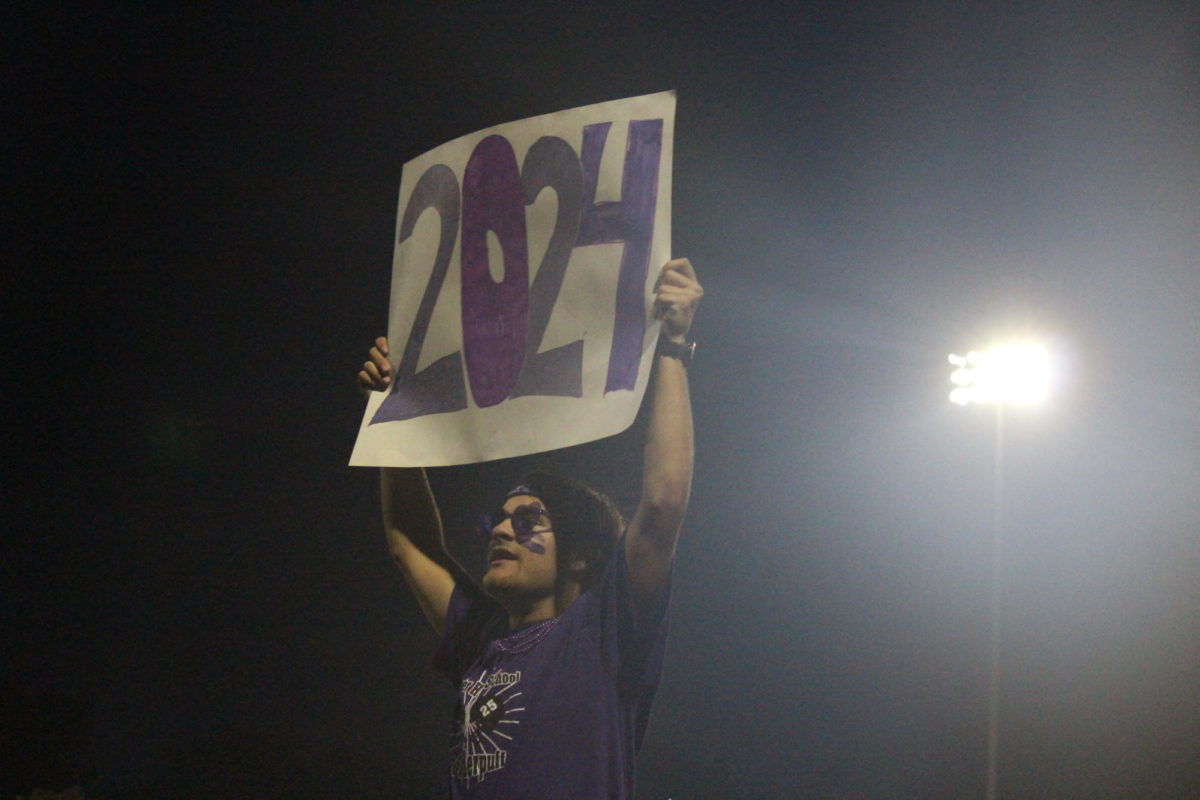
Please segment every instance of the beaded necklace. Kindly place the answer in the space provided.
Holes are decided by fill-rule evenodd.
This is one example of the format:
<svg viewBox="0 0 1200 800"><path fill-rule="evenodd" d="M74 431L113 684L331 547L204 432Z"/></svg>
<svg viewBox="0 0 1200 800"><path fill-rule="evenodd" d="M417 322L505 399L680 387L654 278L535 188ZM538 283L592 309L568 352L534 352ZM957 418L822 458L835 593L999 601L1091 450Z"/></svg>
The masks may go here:
<svg viewBox="0 0 1200 800"><path fill-rule="evenodd" d="M503 638L495 640L493 644L498 651L508 654L523 653L529 651L545 637L560 619L556 616L519 630Z"/></svg>

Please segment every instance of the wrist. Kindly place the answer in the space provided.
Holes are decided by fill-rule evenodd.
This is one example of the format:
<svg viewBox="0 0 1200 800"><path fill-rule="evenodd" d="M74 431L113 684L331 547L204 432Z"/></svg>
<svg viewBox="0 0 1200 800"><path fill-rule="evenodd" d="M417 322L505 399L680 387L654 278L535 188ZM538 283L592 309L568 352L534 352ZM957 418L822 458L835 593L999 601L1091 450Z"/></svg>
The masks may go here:
<svg viewBox="0 0 1200 800"><path fill-rule="evenodd" d="M696 345L695 341L689 341L686 336L677 337L661 335L656 346L655 355L659 357L673 358L679 360L686 369L691 366Z"/></svg>

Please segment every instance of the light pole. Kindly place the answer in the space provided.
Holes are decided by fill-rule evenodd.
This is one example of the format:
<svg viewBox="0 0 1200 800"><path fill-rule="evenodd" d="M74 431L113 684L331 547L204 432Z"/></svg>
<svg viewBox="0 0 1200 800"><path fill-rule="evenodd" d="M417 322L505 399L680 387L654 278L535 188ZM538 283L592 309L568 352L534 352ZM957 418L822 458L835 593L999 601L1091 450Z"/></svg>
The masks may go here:
<svg viewBox="0 0 1200 800"><path fill-rule="evenodd" d="M955 386L948 398L958 405L989 404L995 407L994 473L994 498L989 609L990 629L988 723L986 789L986 800L996 800L998 783L999 727L1000 607L1004 519L1003 448L1005 409L1007 405L1040 403L1047 397L1049 386L1049 361L1045 348L1036 344L1023 343L997 346L983 352L971 351L965 356L950 354L949 361L955 368L949 379Z"/></svg>

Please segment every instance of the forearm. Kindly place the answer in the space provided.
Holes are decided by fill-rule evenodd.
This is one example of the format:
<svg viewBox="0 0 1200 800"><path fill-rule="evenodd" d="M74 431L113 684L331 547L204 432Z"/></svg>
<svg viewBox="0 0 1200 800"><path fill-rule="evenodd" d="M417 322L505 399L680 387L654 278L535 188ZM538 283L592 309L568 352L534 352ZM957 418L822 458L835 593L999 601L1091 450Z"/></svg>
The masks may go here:
<svg viewBox="0 0 1200 800"><path fill-rule="evenodd" d="M626 533L625 552L628 562L630 584L636 608L643 612L653 609L669 576L690 493L693 464L693 432L686 367L677 359L656 354L650 389L650 404L644 455L642 499Z"/></svg>
<svg viewBox="0 0 1200 800"><path fill-rule="evenodd" d="M386 467L380 469L380 485L383 520L389 548L394 558L403 558L414 549L435 562L449 568L451 562L445 546L440 515L424 469L420 468L396 468Z"/></svg>
<svg viewBox="0 0 1200 800"><path fill-rule="evenodd" d="M443 630L450 599L457 580L464 574L460 566L451 558L445 546L440 515L424 469L384 467L380 471L380 485L382 513L390 554L414 593L425 615L440 634ZM364 395L386 390L391 381L391 368L386 337L378 337L358 375L358 383Z"/></svg>
<svg viewBox="0 0 1200 800"><path fill-rule="evenodd" d="M693 426L686 364L680 357L656 351L651 380L644 459L642 497L638 508L626 530L625 549L634 604L639 613L651 611L668 582L677 542L690 496L694 457ZM655 315L662 323L660 335L677 346L686 341L695 311L704 292L688 259L671 259L663 268L656 283L654 303Z"/></svg>
<svg viewBox="0 0 1200 800"><path fill-rule="evenodd" d="M419 469L382 468L381 473L381 493L384 522L391 554L417 599L425 615L439 634L443 631L449 602L457 579L462 573L461 567L449 556L444 544L440 516L424 470Z"/></svg>
<svg viewBox="0 0 1200 800"><path fill-rule="evenodd" d="M642 509L655 522L646 529L669 539L672 548L689 501L694 461L693 425L687 371L680 359L657 355L652 376L650 407L644 454Z"/></svg>

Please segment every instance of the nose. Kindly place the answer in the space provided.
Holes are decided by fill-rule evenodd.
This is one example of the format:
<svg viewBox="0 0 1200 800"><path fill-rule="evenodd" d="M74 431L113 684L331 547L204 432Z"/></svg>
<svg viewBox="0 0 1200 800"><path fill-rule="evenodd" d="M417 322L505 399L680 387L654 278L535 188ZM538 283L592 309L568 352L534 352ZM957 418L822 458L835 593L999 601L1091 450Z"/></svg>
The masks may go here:
<svg viewBox="0 0 1200 800"><path fill-rule="evenodd" d="M506 518L491 529L491 537L493 540L508 541L515 541L515 533L512 527L512 522L511 518Z"/></svg>

